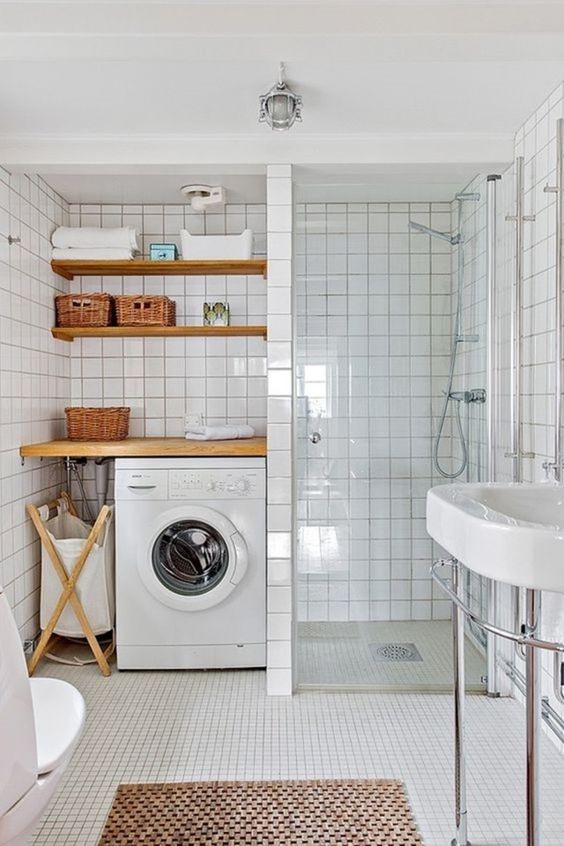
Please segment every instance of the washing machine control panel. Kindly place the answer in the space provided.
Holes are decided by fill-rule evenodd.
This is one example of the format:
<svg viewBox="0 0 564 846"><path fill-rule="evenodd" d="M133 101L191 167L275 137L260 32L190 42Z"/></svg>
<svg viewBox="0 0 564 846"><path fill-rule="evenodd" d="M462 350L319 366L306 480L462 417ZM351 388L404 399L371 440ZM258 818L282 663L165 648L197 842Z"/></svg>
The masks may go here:
<svg viewBox="0 0 564 846"><path fill-rule="evenodd" d="M264 473L245 470L224 471L218 472L203 470L170 470L169 475L169 499L230 499L234 498L251 499L264 497Z"/></svg>

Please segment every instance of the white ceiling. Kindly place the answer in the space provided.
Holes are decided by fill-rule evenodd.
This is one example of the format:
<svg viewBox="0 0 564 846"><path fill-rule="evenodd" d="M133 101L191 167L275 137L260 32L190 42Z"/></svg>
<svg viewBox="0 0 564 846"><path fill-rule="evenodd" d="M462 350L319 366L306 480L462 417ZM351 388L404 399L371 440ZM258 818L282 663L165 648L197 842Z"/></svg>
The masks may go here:
<svg viewBox="0 0 564 846"><path fill-rule="evenodd" d="M185 204L186 200L179 190L181 186L193 183L200 184L223 185L227 192L227 202L232 203L264 203L266 196L266 184L265 167L251 169L239 169L239 173L227 172L223 169L214 171L195 168L178 173L106 174L60 174L50 173L45 177L50 185L70 203L143 204Z"/></svg>
<svg viewBox="0 0 564 846"><path fill-rule="evenodd" d="M276 72L276 55L268 60L243 57L235 65L214 55L211 61L162 60L157 63L139 61L41 61L9 62L9 72L0 74L3 134L94 135L157 134L190 135L236 133L263 138L270 130L257 123L258 96L272 86ZM397 61L335 60L329 55L318 55L289 64L288 71L295 89L303 96L303 125L296 125L286 137L332 133L341 135L393 133L512 133L548 90L564 77L564 59L537 61L532 68L519 61L423 61L414 61L404 54Z"/></svg>
<svg viewBox="0 0 564 846"><path fill-rule="evenodd" d="M322 202L387 202L450 201L478 172L474 164L452 166L415 164L398 167L386 164L369 166L321 165L295 166L293 171L297 201ZM264 203L266 195L266 176L264 167L242 167L196 169L175 173L108 174L100 173L49 173L46 178L50 185L71 203L96 203L115 204L134 203L157 204L181 204L185 201L178 188L186 183L222 184L226 189L228 203ZM505 167L494 164L485 171L498 172Z"/></svg>
<svg viewBox="0 0 564 846"><path fill-rule="evenodd" d="M505 0L410 0L329 3L319 0L193 2L189 0L110 0L64 2L49 0L0 0L0 162L13 169L32 169L43 173L71 199L91 193L109 198L136 191L140 197L173 196L178 185L200 172L236 177L238 164L246 174L269 162L292 162L305 168L299 177L314 195L320 180L333 185L337 193L370 177L371 190L417 191L426 179L428 188L438 194L451 193L478 170L499 169L511 159L513 134L549 91L564 79L564 3ZM258 96L272 85L280 59L287 63L289 81L304 97L304 122L287 133L273 133L257 122ZM342 166L354 163L357 173L345 179ZM108 177L88 182L93 173Z"/></svg>

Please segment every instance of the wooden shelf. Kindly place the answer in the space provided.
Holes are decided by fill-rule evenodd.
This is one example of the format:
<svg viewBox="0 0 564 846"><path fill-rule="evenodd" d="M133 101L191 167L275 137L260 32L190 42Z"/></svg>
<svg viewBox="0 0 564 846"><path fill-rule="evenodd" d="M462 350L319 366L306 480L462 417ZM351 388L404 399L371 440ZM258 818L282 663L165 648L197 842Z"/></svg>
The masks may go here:
<svg viewBox="0 0 564 846"><path fill-rule="evenodd" d="M267 259L231 260L190 260L156 261L145 259L132 259L130 260L51 260L51 267L54 272L70 281L76 276L114 276L187 275L207 276L218 275L239 275L243 276L258 275L267 278Z"/></svg>
<svg viewBox="0 0 564 846"><path fill-rule="evenodd" d="M59 340L71 342L76 338L91 338L160 337L166 338L175 337L227 337L260 336L266 339L267 333L267 325L253 325L235 326L182 326L162 327L158 326L130 327L113 326L109 327L84 327L80 328L62 327L53 327L52 332L53 337Z"/></svg>
<svg viewBox="0 0 564 846"><path fill-rule="evenodd" d="M156 457L177 456L181 457L204 456L226 457L231 456L244 456L265 457L267 452L266 437L220 441L198 441L181 438L154 438L129 438L118 441L73 441L66 439L24 445L20 447L20 456L25 457Z"/></svg>

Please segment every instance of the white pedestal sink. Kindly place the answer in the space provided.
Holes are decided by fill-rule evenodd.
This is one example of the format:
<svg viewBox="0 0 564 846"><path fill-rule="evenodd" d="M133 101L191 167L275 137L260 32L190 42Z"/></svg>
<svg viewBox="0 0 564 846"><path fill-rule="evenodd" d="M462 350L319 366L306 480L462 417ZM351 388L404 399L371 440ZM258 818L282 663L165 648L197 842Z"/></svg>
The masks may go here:
<svg viewBox="0 0 564 846"><path fill-rule="evenodd" d="M564 593L564 488L555 484L529 484L472 483L468 484L448 484L434 487L427 494L427 530L433 539L468 568L483 576L520 587Z"/></svg>
<svg viewBox="0 0 564 846"><path fill-rule="evenodd" d="M455 673L455 732L456 836L452 846L468 846L465 776L464 707L464 614L471 614L460 596L460 564L480 575L492 580L527 589L527 613L522 632L514 635L482 622L484 629L524 644L526 653L527 745L527 846L541 846L538 787L539 777L538 759L541 716L541 696L539 647L561 652L563 646L538 639L541 591L564 593L564 488L556 484L455 483L438 486L429 490L427 498L427 530L431 537L452 556L453 571L452 588L437 576L434 565L433 574L453 600L454 667Z"/></svg>

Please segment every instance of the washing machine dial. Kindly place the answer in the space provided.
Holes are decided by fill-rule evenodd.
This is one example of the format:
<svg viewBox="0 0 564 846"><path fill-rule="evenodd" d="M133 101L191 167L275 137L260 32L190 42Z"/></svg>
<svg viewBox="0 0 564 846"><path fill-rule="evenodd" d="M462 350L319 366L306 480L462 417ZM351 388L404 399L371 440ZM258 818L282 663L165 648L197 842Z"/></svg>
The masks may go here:
<svg viewBox="0 0 564 846"><path fill-rule="evenodd" d="M245 494L250 490L250 484L247 478L241 478L237 483L238 489L240 493Z"/></svg>
<svg viewBox="0 0 564 846"><path fill-rule="evenodd" d="M229 485L227 489L229 492L234 493L241 495L245 495L249 491L250 487L249 482L246 478L240 478Z"/></svg>

